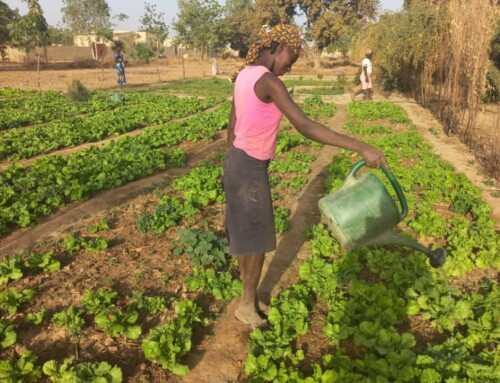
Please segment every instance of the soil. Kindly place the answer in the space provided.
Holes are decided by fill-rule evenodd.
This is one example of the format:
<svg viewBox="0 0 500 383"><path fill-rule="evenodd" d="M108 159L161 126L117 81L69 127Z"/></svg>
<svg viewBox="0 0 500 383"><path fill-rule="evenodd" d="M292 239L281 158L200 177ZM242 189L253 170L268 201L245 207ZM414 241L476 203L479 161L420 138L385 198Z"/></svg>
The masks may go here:
<svg viewBox="0 0 500 383"><path fill-rule="evenodd" d="M40 362L64 355L73 355L77 342L83 360L91 354L100 359L125 366L124 371L130 382L237 382L245 379L242 366L248 351L249 329L234 318L233 314L237 299L224 306L201 295L192 295L182 290L180 281L189 273L186 265L172 255L174 233L169 231L163 235L139 235L135 225L135 218L141 210L157 202L150 192L154 189L167 190L170 179L186 172L201 161L213 159L215 152L225 151L225 133L211 141L183 146L188 154L188 166L181 169L170 169L111 191L99 193L89 201L68 205L33 228L19 230L0 240L0 254L11 254L30 248L53 248L54 241L75 232L86 234L89 226L106 217L112 228L106 234L113 242L112 249L103 253L76 257L61 250L55 254L63 265L59 278L33 276L16 286L26 288L42 285L45 297L39 300L33 310L44 307L53 313L70 304L78 305L81 301L83 289L107 285L122 294L130 294L133 289L177 299L192 299L202 303L213 316L210 326L196 333L193 349L184 360L191 370L185 378L178 378L157 367L150 368L141 353L140 347L131 347L114 340L101 331L83 335L83 339L76 342L68 338L61 330L45 324L46 330L36 333L24 332L18 342L24 347L36 350ZM318 200L323 194L326 168L337 149L325 147L316 153L317 158L307 176L308 184L299 194L284 201L291 212L291 229L278 237L278 247L275 252L267 255L259 292L265 298L276 295L296 281L300 263L310 255L302 234L308 225L319 222ZM430 113L411 100L400 95L376 93L374 99L391 101L401 105L424 138L433 145L433 150L483 190L482 196L492 207L492 217L500 230L500 199L494 197L491 188L484 183L486 177L475 159L459 141L445 135L441 126ZM91 69L45 70L41 74L41 89L65 90L67 82L71 77L79 78L90 89L114 87L114 71L107 69L103 81L99 78L100 70ZM13 65L0 66L0 86L31 88L36 82L36 75ZM149 84L158 85L156 67L129 67L127 87L144 87ZM340 130L347 118L346 104L350 102L350 94L329 97L338 107L335 117L327 125ZM210 70L210 63L188 62L185 67L185 77L208 77ZM309 347L309 354L319 359L323 349L329 347L323 339L311 339L304 337L296 341ZM182 66L173 64L160 69L162 82L183 79ZM208 228L222 234L221 207L216 205L213 212L206 212ZM295 67L291 75L315 78L320 74L334 81L331 68L312 74L307 65ZM236 60L220 60L221 77L226 77L240 65ZM142 327L144 332L173 313L169 309L165 314ZM320 322L324 314L318 306L311 327ZM350 75L355 73L356 67L348 66L334 68ZM422 342L437 337L435 333L422 333ZM408 323L409 328L428 327L420 323ZM162 282L169 279L168 287Z"/></svg>

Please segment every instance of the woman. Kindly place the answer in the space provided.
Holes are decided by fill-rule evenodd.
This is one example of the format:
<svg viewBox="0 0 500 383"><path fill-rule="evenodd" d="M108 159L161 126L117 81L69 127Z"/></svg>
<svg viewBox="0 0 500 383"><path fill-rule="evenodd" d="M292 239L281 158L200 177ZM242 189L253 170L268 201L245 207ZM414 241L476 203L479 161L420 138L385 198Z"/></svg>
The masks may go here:
<svg viewBox="0 0 500 383"><path fill-rule="evenodd" d="M123 49L123 45L119 44L116 44L115 49L115 68L117 73L118 79L117 81L120 86L122 86L126 83L125 70L124 60Z"/></svg>
<svg viewBox="0 0 500 383"><path fill-rule="evenodd" d="M276 246L273 212L268 174L268 164L274 156L280 119L283 113L297 130L306 137L321 143L347 149L360 153L369 167L387 166L383 153L367 144L336 132L308 118L291 98L284 84L278 77L287 73L298 58L302 48L298 30L292 25L278 25L261 31L259 39L250 49L243 69L232 77L235 84L232 107L228 129L228 144L230 148L224 163L224 188L226 196L226 229L228 237L230 254L237 257L243 286L243 295L234 315L238 320L255 328L266 323L265 319L258 313L257 289L263 265L265 253L275 250Z"/></svg>

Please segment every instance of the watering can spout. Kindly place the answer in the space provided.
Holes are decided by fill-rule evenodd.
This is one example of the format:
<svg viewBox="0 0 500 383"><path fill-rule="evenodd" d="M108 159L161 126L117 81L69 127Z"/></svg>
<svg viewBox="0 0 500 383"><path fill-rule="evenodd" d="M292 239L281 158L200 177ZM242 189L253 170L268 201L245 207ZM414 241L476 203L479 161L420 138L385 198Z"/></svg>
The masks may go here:
<svg viewBox="0 0 500 383"><path fill-rule="evenodd" d="M392 231L386 231L377 237L369 240L362 245L365 246L397 245L412 248L423 253L428 257L430 265L435 268L441 267L445 262L447 253L444 247L442 247L432 250L422 245L414 240L403 235Z"/></svg>

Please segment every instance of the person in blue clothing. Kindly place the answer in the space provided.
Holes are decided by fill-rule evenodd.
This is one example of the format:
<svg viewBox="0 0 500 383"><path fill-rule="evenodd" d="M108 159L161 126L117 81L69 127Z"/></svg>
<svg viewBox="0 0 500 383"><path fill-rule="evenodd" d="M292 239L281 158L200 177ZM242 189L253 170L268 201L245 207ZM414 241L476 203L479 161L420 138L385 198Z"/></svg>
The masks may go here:
<svg viewBox="0 0 500 383"><path fill-rule="evenodd" d="M124 48L123 43L119 42L116 42L114 46L115 56L115 68L117 73L118 79L117 81L120 86L122 86L126 83L125 68L123 49Z"/></svg>

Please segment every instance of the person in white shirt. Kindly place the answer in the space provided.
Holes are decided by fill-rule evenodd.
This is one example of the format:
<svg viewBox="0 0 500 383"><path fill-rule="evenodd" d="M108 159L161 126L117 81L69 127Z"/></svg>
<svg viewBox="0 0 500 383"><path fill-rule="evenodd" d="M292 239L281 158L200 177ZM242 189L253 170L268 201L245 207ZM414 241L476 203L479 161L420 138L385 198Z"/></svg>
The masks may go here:
<svg viewBox="0 0 500 383"><path fill-rule="evenodd" d="M363 100L372 100L372 73L373 69L371 59L373 53L371 49L368 49L365 54L365 57L362 62L362 71L360 75L361 88L350 96L353 102L356 96L363 92Z"/></svg>
<svg viewBox="0 0 500 383"><path fill-rule="evenodd" d="M212 62L211 70L212 74L212 76L217 76L218 74L218 64L216 58L214 58Z"/></svg>

